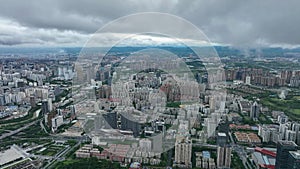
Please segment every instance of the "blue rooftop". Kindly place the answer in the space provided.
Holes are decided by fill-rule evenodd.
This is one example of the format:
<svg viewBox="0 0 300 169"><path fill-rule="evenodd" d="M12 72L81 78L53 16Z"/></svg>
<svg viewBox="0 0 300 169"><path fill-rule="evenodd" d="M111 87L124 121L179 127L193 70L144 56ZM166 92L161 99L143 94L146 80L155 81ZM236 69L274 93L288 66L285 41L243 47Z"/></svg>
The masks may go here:
<svg viewBox="0 0 300 169"><path fill-rule="evenodd" d="M210 158L210 152L208 151L202 151L203 157L204 158Z"/></svg>

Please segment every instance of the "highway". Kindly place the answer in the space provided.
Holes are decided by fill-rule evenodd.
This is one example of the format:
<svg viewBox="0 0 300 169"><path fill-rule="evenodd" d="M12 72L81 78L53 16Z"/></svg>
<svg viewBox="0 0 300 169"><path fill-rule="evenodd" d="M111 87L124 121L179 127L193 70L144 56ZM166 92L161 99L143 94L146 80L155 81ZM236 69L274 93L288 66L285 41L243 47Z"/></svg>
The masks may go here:
<svg viewBox="0 0 300 169"><path fill-rule="evenodd" d="M4 127L2 126L6 127L4 126L9 126L20 123L20 122L24 122L32 120L38 117L41 110L42 109L40 109L36 110L33 114L33 116L29 119L17 122L12 122L1 124L0 123L0 127Z"/></svg>
<svg viewBox="0 0 300 169"><path fill-rule="evenodd" d="M27 128L33 125L38 121L39 121L39 119L34 121L30 123L29 123L22 127L18 129L11 131L8 133L6 133L0 136L0 140L10 136L14 135Z"/></svg>
<svg viewBox="0 0 300 169"><path fill-rule="evenodd" d="M40 123L41 128L43 129L45 133L49 134L49 133L46 129L43 123L43 120L41 120Z"/></svg>
<svg viewBox="0 0 300 169"><path fill-rule="evenodd" d="M41 119L38 119L34 121L30 123L29 123L24 126L20 128L9 132L10 133L5 133L0 136L0 140L10 136L14 135L27 128L31 126L37 122L37 121ZM30 119L29 120L33 119L34 117L35 119L35 115L39 113L41 109L39 109L34 112L34 116ZM6 124L9 125L17 124L19 122L16 122L12 123ZM20 122L22 122L21 120Z"/></svg>

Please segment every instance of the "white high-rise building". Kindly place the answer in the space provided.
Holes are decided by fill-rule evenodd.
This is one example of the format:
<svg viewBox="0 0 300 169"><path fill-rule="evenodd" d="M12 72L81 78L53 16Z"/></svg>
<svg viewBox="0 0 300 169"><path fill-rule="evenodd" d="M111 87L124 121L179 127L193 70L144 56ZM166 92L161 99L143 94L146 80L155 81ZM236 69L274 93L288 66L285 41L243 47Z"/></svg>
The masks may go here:
<svg viewBox="0 0 300 169"><path fill-rule="evenodd" d="M297 138L296 132L291 130L287 130L286 133L285 139L289 141L291 141L295 142L296 140L296 136Z"/></svg>
<svg viewBox="0 0 300 169"><path fill-rule="evenodd" d="M278 140L282 140L281 137L285 138L283 137L286 137L279 134L279 126L275 125L259 125L259 128L258 135L262 137L262 141L265 142L272 142L277 143Z"/></svg>
<svg viewBox="0 0 300 169"><path fill-rule="evenodd" d="M50 127L52 127L52 131L55 132L58 128L60 126L63 124L63 116L57 116L53 118L52 117L51 122L52 126Z"/></svg>
<svg viewBox="0 0 300 169"><path fill-rule="evenodd" d="M263 142L269 142L270 140L270 130L266 129L268 128L263 128L261 134L259 134L262 138Z"/></svg>
<svg viewBox="0 0 300 169"><path fill-rule="evenodd" d="M248 85L252 84L251 83L251 77L250 76L246 76L245 84L246 83Z"/></svg>
<svg viewBox="0 0 300 169"><path fill-rule="evenodd" d="M205 119L205 124L207 128L207 136L210 137L214 136L215 134L216 129L220 120L221 116L219 113L213 113L212 112L211 117Z"/></svg>
<svg viewBox="0 0 300 169"><path fill-rule="evenodd" d="M52 102L52 98L48 98L48 110L50 113L53 109Z"/></svg>
<svg viewBox="0 0 300 169"><path fill-rule="evenodd" d="M276 143L280 140L279 132L277 131L273 131L272 134L272 140L275 144Z"/></svg>
<svg viewBox="0 0 300 169"><path fill-rule="evenodd" d="M216 109L216 105L214 97L210 97L209 99L209 103L210 109L212 112Z"/></svg>
<svg viewBox="0 0 300 169"><path fill-rule="evenodd" d="M279 117L278 115L277 120L280 124L284 124L288 122L288 116L287 116L283 114L279 115Z"/></svg>
<svg viewBox="0 0 300 169"><path fill-rule="evenodd" d="M191 167L192 163L191 164L192 148L192 143L190 139L183 137L179 137L176 139L175 148L175 165L181 166L184 167Z"/></svg>
<svg viewBox="0 0 300 169"><path fill-rule="evenodd" d="M285 125L287 124L280 124L279 130L280 136L280 140L284 140L286 136L286 131L288 130L288 126Z"/></svg>
<svg viewBox="0 0 300 169"><path fill-rule="evenodd" d="M217 153L217 167L220 168L230 168L231 160L231 148L227 146L218 146Z"/></svg>
<svg viewBox="0 0 300 169"><path fill-rule="evenodd" d="M63 68L62 67L58 67L58 77L62 77L63 75Z"/></svg>
<svg viewBox="0 0 300 169"><path fill-rule="evenodd" d="M215 134L216 129L217 125L217 123L214 119L208 118L207 123L207 134L208 138L214 136Z"/></svg>

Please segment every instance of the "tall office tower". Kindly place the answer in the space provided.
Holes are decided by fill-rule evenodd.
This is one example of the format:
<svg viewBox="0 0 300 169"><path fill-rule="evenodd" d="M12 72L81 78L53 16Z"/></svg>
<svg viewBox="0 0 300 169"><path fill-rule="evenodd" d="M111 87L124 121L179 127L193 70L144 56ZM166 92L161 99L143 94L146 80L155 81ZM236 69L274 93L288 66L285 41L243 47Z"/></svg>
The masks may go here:
<svg viewBox="0 0 300 169"><path fill-rule="evenodd" d="M192 142L188 138L182 137L178 137L176 138L175 147L175 165L182 167L191 167L192 163L191 165L192 148Z"/></svg>
<svg viewBox="0 0 300 169"><path fill-rule="evenodd" d="M75 115L76 113L76 107L73 105L70 106L70 111L72 115Z"/></svg>
<svg viewBox="0 0 300 169"><path fill-rule="evenodd" d="M36 100L34 95L31 95L30 98L30 103L31 107L35 107L36 105Z"/></svg>
<svg viewBox="0 0 300 169"><path fill-rule="evenodd" d="M48 101L47 100L43 100L42 103L42 113L45 114L49 113L48 105Z"/></svg>
<svg viewBox="0 0 300 169"><path fill-rule="evenodd" d="M297 149L297 145L292 141L278 141L277 146L277 150L276 161L275 165L276 169L288 169L288 163L289 151L295 151Z"/></svg>
<svg viewBox="0 0 300 169"><path fill-rule="evenodd" d="M48 100L48 110L50 113L53 109L52 102L52 98L49 97Z"/></svg>
<svg viewBox="0 0 300 169"><path fill-rule="evenodd" d="M227 146L227 137L226 133L218 133L217 138L217 142L218 146L217 151L217 167L220 168L225 169L230 168L231 162L231 148L228 144Z"/></svg>
<svg viewBox="0 0 300 169"><path fill-rule="evenodd" d="M220 131L217 135L217 145L220 146L225 146L227 143L227 137L226 133L222 133Z"/></svg>
<svg viewBox="0 0 300 169"><path fill-rule="evenodd" d="M225 119L220 121L217 128L218 128L218 132L227 134L227 139L228 138L228 134L227 133L229 132L229 124L227 118Z"/></svg>
<svg viewBox="0 0 300 169"><path fill-rule="evenodd" d="M111 128L116 129L117 129L117 112L109 112L105 114L103 114L103 117L107 123L108 123Z"/></svg>
<svg viewBox="0 0 300 169"><path fill-rule="evenodd" d="M215 98L214 97L210 97L209 100L209 104L211 112L213 112L216 108Z"/></svg>
<svg viewBox="0 0 300 169"><path fill-rule="evenodd" d="M5 95L1 94L0 97L0 106L4 106L5 104Z"/></svg>
<svg viewBox="0 0 300 169"><path fill-rule="evenodd" d="M255 101L251 107L250 114L250 118L255 120L256 119L259 117L260 109L260 108L257 102Z"/></svg>
<svg viewBox="0 0 300 169"><path fill-rule="evenodd" d="M63 77L63 68L62 67L58 67L58 77Z"/></svg>
<svg viewBox="0 0 300 169"><path fill-rule="evenodd" d="M218 122L216 119L210 118L208 118L206 119L205 120L207 127L207 136L210 137L215 136L216 126L217 128Z"/></svg>
<svg viewBox="0 0 300 169"><path fill-rule="evenodd" d="M300 150L296 151L289 151L288 161L288 165L287 168L292 169L299 169L300 167Z"/></svg>
<svg viewBox="0 0 300 169"><path fill-rule="evenodd" d="M128 116L125 112L124 114L120 114L121 118L121 130L128 130L133 132L134 137L140 136L139 135L141 130L142 124L138 122L133 120L132 117Z"/></svg>

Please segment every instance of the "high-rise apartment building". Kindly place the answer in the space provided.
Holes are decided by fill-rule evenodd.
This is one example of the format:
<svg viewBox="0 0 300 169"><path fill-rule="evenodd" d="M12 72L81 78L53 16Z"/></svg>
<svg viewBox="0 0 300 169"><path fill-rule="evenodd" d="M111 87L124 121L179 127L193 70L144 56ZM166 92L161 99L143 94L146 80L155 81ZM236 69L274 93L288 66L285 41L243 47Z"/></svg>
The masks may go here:
<svg viewBox="0 0 300 169"><path fill-rule="evenodd" d="M179 137L176 139L175 148L175 165L183 167L191 167L192 163L191 165L192 148L192 143L190 139L183 137Z"/></svg>
<svg viewBox="0 0 300 169"><path fill-rule="evenodd" d="M227 137L226 133L218 133L217 138L217 142L218 146L217 151L217 168L225 169L230 168L231 162L231 148L228 144L227 146Z"/></svg>

